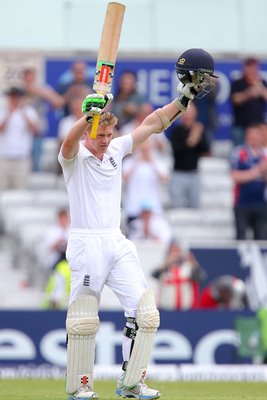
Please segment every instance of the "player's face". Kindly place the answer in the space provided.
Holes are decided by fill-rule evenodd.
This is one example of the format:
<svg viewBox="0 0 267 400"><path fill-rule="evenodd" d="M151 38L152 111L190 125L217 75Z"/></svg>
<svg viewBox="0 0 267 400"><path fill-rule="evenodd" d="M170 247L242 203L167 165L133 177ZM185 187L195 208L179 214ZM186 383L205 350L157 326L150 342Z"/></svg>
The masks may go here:
<svg viewBox="0 0 267 400"><path fill-rule="evenodd" d="M109 126L104 127L100 125L99 126L97 135L95 139L90 138L89 134L86 135L85 143L89 149L94 155L98 156L104 153L107 149L113 136L113 127Z"/></svg>
<svg viewBox="0 0 267 400"><path fill-rule="evenodd" d="M107 128L104 130L100 129L100 130L97 135L96 140L96 144L99 150L104 152L107 148L112 138L113 134L113 129L107 129Z"/></svg>

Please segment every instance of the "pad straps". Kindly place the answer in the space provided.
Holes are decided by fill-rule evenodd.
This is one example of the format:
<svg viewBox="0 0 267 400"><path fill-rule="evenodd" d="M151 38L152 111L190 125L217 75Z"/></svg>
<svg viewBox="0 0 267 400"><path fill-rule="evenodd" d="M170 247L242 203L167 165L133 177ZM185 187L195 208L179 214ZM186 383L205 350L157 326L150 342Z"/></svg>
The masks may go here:
<svg viewBox="0 0 267 400"><path fill-rule="evenodd" d="M130 355L131 355L133 348L136 335L139 327L138 326L136 320L137 319L132 317L128 317L126 318L126 322L127 324L127 322L135 325L134 328L130 327L129 328L126 324L125 326L123 330L123 332L124 336L125 336L132 340L130 351ZM122 370L125 372L128 364L128 361L123 361L122 366Z"/></svg>

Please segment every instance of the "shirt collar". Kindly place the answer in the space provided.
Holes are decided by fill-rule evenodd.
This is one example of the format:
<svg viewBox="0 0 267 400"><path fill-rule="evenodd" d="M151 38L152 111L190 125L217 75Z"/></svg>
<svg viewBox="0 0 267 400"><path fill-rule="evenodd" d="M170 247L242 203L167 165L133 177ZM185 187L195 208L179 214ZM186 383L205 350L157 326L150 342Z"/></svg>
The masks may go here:
<svg viewBox="0 0 267 400"><path fill-rule="evenodd" d="M87 157L91 157L98 161L99 162L103 162L108 158L110 157L105 153L104 152L103 158L104 159L100 160L86 147L83 143L84 142L79 143L81 144L85 152L86 150L87 154Z"/></svg>

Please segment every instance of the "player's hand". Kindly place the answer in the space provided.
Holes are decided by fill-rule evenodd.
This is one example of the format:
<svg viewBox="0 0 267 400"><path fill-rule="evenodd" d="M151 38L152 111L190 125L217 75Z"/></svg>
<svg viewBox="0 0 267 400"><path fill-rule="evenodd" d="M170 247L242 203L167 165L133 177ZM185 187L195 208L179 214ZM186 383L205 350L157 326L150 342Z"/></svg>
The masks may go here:
<svg viewBox="0 0 267 400"><path fill-rule="evenodd" d="M105 107L110 104L113 99L113 95L110 93L106 94L89 94L84 100L82 106L82 112L89 116L93 117L94 115L99 114L100 114Z"/></svg>
<svg viewBox="0 0 267 400"><path fill-rule="evenodd" d="M198 93L197 87L194 82L190 82L184 83L180 81L177 86L178 96L174 101L174 102L182 112L186 111L190 101L194 99L194 98Z"/></svg>
<svg viewBox="0 0 267 400"><path fill-rule="evenodd" d="M180 95L180 96L184 96L188 99L191 100L195 99L194 98L198 93L197 87L194 82L190 82L186 83L179 82L177 86L177 90Z"/></svg>
<svg viewBox="0 0 267 400"><path fill-rule="evenodd" d="M193 94L194 97L198 95L201 91L202 93L200 97L202 97L207 93L214 87L215 87L214 83L211 81L211 77L208 74L204 73L197 72L191 71L189 71L184 74L178 74L178 78L180 82L184 85L184 89L190 89L190 94Z"/></svg>

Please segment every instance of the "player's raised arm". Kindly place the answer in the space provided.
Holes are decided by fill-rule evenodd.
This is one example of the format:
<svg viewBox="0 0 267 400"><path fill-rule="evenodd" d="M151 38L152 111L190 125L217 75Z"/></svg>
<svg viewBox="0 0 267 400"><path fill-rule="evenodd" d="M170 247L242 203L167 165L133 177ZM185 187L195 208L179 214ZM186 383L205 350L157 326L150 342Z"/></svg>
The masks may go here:
<svg viewBox="0 0 267 400"><path fill-rule="evenodd" d="M65 159L71 159L77 154L79 147L79 143L83 136L88 130L88 123L92 121L93 117L96 115L100 115L101 111L112 101L113 97L111 94L104 95L100 94L89 94L84 100L82 106L82 111L85 115L75 122L67 136L63 142L61 149L62 154Z"/></svg>
<svg viewBox="0 0 267 400"><path fill-rule="evenodd" d="M212 56L203 49L189 49L182 54L178 59L176 65L176 71L179 82L177 88L178 94L177 98L167 105L156 110L145 119L138 128L135 129L132 134L133 138L133 148L135 148L148 138L152 133L160 133L166 129L179 117L185 112L191 100L200 95L202 97L210 91L213 85L210 80L211 76L216 77L214 74L214 62Z"/></svg>
<svg viewBox="0 0 267 400"><path fill-rule="evenodd" d="M146 117L142 123L134 130L132 134L133 140L133 150L137 147L147 139L151 134L156 133L161 133L171 125L173 121L179 117L186 110L190 100L193 100L197 93L197 89L194 83L187 83L184 85L180 83L177 87L178 93L178 97L172 102L168 104L163 107L156 110Z"/></svg>

